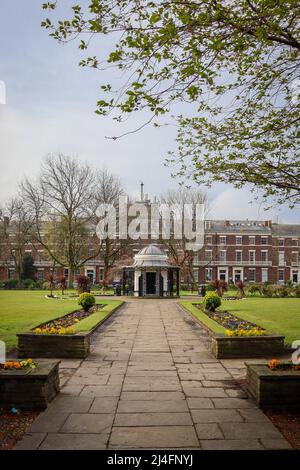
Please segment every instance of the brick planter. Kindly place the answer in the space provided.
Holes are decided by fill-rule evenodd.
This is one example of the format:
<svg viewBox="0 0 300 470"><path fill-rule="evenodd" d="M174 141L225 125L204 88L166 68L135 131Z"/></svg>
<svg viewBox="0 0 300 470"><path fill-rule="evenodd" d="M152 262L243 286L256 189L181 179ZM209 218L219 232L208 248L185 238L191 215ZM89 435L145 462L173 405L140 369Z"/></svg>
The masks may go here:
<svg viewBox="0 0 300 470"><path fill-rule="evenodd" d="M180 306L185 312L189 314L192 319L208 332L210 339L210 348L212 352L217 359L261 357L284 354L284 336L280 335L250 336L246 337L247 336L239 337L231 336L231 337L215 333L191 313L188 309L183 306Z"/></svg>
<svg viewBox="0 0 300 470"><path fill-rule="evenodd" d="M73 335L48 335L38 334L31 332L22 333L18 334L18 357L23 358L30 357L35 358L39 357L48 358L84 358L88 356L90 352L90 346L91 336L100 325L102 324L124 304L122 303L114 308L106 317L101 320L90 330L86 332L77 333Z"/></svg>
<svg viewBox="0 0 300 470"><path fill-rule="evenodd" d="M234 337L230 337L212 334L211 337L211 349L216 358L220 359L223 358L236 358L259 357L269 356L281 354L284 352L284 336L277 335Z"/></svg>
<svg viewBox="0 0 300 470"><path fill-rule="evenodd" d="M284 370L271 370L266 364L247 364L247 387L249 392L254 398L259 406L265 408L279 409L296 410L300 410L300 371Z"/></svg>
<svg viewBox="0 0 300 470"><path fill-rule="evenodd" d="M0 403L2 407L7 408L15 407L15 408L29 411L45 409L59 392L59 361L41 359L35 362L39 363L35 369L11 370L0 370Z"/></svg>

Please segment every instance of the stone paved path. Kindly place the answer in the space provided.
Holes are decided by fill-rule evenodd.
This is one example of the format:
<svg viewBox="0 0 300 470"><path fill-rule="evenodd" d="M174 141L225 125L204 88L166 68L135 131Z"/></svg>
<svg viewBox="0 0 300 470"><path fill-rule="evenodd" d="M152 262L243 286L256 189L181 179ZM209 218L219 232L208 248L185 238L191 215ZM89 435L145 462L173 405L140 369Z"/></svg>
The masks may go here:
<svg viewBox="0 0 300 470"><path fill-rule="evenodd" d="M243 361L217 361L206 348L207 339L206 334L173 300L135 300L130 301L95 334L93 350L89 357L82 361L63 360L61 366L63 388L61 393L33 424L16 449L124 449L161 448L232 449L289 449L289 445L268 419L246 396L235 380L240 377L244 366Z"/></svg>

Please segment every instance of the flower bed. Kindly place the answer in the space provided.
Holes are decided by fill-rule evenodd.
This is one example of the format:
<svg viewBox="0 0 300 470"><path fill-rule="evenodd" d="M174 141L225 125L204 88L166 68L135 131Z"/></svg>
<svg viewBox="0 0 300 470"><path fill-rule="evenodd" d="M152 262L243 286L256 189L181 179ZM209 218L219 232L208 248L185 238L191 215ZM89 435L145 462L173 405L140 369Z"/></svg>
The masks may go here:
<svg viewBox="0 0 300 470"><path fill-rule="evenodd" d="M240 319L226 312L209 312L203 309L202 304L194 304L187 306L182 302L183 309L191 315L193 319L201 324L209 333L211 342L210 346L213 354L219 359L232 358L263 357L278 354L284 353L284 336L267 334L265 330L254 324Z"/></svg>
<svg viewBox="0 0 300 470"><path fill-rule="evenodd" d="M80 315L83 321L92 314L98 315L92 308L89 312L80 311L80 312L74 312L38 326L31 331L26 333L22 333L18 334L18 356L22 358L30 356L34 358L38 357L53 358L86 358L90 351L90 337L94 331L116 311L122 304L122 302L115 307L108 311L105 317L96 322L88 331L82 331L78 332L70 326L61 326L67 317L67 321L73 321L74 328L80 321L78 315ZM107 305L99 304L100 311Z"/></svg>
<svg viewBox="0 0 300 470"><path fill-rule="evenodd" d="M59 391L59 380L58 367L60 361L39 359L36 363L30 359L22 361L14 359L5 363L0 369L0 399L1 407L6 408L10 408L14 407L23 410L43 410L52 401Z"/></svg>
<svg viewBox="0 0 300 470"><path fill-rule="evenodd" d="M249 392L254 398L258 406L265 408L293 410L300 410L300 365L295 365L291 363L281 363L277 360L273 360L268 364L247 364L247 387Z"/></svg>
<svg viewBox="0 0 300 470"><path fill-rule="evenodd" d="M257 336L261 335L266 334L266 330L251 322L241 319L230 313L225 311L216 311L214 312L206 310L203 308L202 304L196 304L196 303L192 305L199 309L204 313L210 318L219 324L226 328L226 334L229 336L237 335L235 336Z"/></svg>
<svg viewBox="0 0 300 470"><path fill-rule="evenodd" d="M38 334L74 334L75 331L69 328L76 324L81 320L89 316L94 313L100 309L104 308L104 304L97 304L91 309L87 311L81 310L77 310L63 316L42 324L35 328L33 331Z"/></svg>

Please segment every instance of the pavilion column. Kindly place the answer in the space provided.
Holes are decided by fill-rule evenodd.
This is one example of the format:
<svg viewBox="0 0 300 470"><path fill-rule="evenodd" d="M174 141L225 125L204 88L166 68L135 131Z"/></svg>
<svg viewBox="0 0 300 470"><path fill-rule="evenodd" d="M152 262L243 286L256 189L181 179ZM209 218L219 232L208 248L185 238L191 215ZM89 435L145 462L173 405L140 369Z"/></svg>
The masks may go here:
<svg viewBox="0 0 300 470"><path fill-rule="evenodd" d="M139 296L139 278L141 274L141 271L139 270L135 270L134 273L134 296Z"/></svg>
<svg viewBox="0 0 300 470"><path fill-rule="evenodd" d="M145 269L142 269L142 296L145 296L146 294L146 273Z"/></svg>
<svg viewBox="0 0 300 470"><path fill-rule="evenodd" d="M176 268L176 293L178 297L180 294L180 275L179 268Z"/></svg>

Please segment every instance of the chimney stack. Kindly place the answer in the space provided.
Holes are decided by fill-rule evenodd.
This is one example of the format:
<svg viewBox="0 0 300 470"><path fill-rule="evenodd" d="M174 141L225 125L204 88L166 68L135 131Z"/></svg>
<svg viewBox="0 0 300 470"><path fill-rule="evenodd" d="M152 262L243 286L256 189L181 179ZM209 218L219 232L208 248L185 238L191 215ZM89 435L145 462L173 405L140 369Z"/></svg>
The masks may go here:
<svg viewBox="0 0 300 470"><path fill-rule="evenodd" d="M144 199L144 184L145 183L141 182L141 201L145 200Z"/></svg>

